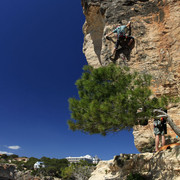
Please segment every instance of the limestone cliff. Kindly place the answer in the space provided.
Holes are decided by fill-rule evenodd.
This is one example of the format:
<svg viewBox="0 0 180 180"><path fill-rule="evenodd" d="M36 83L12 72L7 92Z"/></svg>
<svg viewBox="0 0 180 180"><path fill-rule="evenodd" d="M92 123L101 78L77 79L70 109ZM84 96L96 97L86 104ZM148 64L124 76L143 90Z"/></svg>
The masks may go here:
<svg viewBox="0 0 180 180"><path fill-rule="evenodd" d="M86 57L88 64L96 68L102 66L106 65L113 61L113 62L122 66L125 65L142 73L147 72L152 75L153 79L152 85L152 89L156 96L160 96L164 94L172 96L180 96L180 14L180 1L176 0L81 0L83 10L86 20L83 27L84 37L83 51ZM130 20L132 23L132 35L135 39L135 46L131 52L126 50L119 50L118 56L112 60L110 56L114 47L116 37L109 39L105 39L103 36L112 31L119 23L125 24ZM147 127L136 127L134 132L135 144L139 151L148 143L153 134L153 129L151 121ZM168 113L177 125L180 126L180 105L175 107L172 106L168 108ZM169 127L168 130L168 134L175 139L175 135Z"/></svg>
<svg viewBox="0 0 180 180"><path fill-rule="evenodd" d="M122 154L119 156L115 156L113 160L107 161L102 161L97 165L97 169L93 172L91 178L88 180L126 180L127 177L130 173L134 174L136 173L142 175L140 176L145 178L143 179L156 180L179 180L180 178L180 146L169 150L157 153L157 154L150 153L134 154Z"/></svg>

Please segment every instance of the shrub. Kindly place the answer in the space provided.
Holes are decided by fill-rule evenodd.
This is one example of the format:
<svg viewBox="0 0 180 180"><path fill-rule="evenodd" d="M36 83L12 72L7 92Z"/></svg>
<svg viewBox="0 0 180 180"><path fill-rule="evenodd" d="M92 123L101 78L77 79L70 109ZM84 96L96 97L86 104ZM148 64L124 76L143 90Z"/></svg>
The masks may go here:
<svg viewBox="0 0 180 180"><path fill-rule="evenodd" d="M137 173L130 173L127 177L127 179L125 180L146 180L145 177L144 178L141 174Z"/></svg>

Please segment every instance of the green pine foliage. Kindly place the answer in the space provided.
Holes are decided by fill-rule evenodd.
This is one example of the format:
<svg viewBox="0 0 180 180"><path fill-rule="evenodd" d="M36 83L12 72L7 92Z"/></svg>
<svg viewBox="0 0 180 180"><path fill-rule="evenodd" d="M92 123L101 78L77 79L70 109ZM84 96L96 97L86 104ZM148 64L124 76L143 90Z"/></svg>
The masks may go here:
<svg viewBox="0 0 180 180"><path fill-rule="evenodd" d="M79 179L88 180L90 178L91 174L94 170L95 169L95 165L91 163L89 163L86 161L81 160L80 162L76 163L69 164L71 165L67 167L62 170L62 176L63 180L75 180Z"/></svg>
<svg viewBox="0 0 180 180"><path fill-rule="evenodd" d="M84 72L79 80L76 81L76 85L79 93L79 98L69 98L69 106L71 113L71 118L68 122L69 127L74 131L79 130L86 133L93 134L99 133L97 134L105 135L112 132L116 132L124 129L128 130L137 124L147 124L147 120L152 116L152 108L161 107L164 101L160 101L157 99L152 99L148 98L152 95L152 93L149 87L151 82L151 76L147 74L140 74L136 72L132 72L126 67L122 68L113 64L108 66L94 69L90 66L84 66Z"/></svg>

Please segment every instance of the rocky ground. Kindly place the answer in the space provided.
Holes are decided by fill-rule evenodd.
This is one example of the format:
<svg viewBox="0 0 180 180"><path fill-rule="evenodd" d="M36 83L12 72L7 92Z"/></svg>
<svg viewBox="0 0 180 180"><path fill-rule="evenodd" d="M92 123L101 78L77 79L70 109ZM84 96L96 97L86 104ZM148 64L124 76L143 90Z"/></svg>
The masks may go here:
<svg viewBox="0 0 180 180"><path fill-rule="evenodd" d="M0 180L61 180L60 178L46 177L35 177L31 175L31 171L27 170L28 171L21 171L17 170L17 169L16 165L12 164L2 163L4 164L0 164Z"/></svg>
<svg viewBox="0 0 180 180"><path fill-rule="evenodd" d="M158 153L152 153L130 154L122 154L118 156L115 156L113 160L107 161L102 161L97 165L97 169L93 172L91 178L88 180L126 180L127 176L131 173L135 173L139 174L148 180L179 180L180 178L180 146L164 151L162 151Z"/></svg>

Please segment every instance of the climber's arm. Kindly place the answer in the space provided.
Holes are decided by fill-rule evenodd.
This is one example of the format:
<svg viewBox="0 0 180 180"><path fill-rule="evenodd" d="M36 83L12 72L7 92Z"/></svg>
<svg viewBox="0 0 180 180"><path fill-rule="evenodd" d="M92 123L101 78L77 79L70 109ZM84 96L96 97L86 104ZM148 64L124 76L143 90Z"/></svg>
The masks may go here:
<svg viewBox="0 0 180 180"><path fill-rule="evenodd" d="M126 26L127 27L129 28L131 26L131 22L130 20Z"/></svg>
<svg viewBox="0 0 180 180"><path fill-rule="evenodd" d="M126 32L126 33L129 32L128 35L131 36L131 22L130 20L126 26L127 27Z"/></svg>
<svg viewBox="0 0 180 180"><path fill-rule="evenodd" d="M113 31L111 32L106 35L105 34L105 38L106 38L114 33Z"/></svg>

